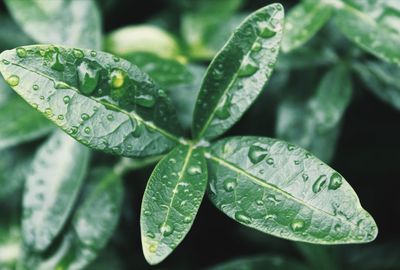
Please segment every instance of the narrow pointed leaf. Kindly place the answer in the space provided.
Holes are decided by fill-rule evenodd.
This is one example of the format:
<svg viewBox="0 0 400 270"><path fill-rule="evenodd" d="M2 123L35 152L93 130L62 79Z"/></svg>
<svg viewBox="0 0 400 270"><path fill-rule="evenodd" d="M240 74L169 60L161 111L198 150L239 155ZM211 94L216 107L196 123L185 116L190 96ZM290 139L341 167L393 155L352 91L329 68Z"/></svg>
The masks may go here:
<svg viewBox="0 0 400 270"><path fill-rule="evenodd" d="M188 146L179 146L164 158L160 162L154 170L150 178L143 198L140 218L143 252L147 261L152 265L160 263L163 260L172 252L183 239L190 229L197 213L205 191L207 182L207 170L206 163L201 150Z"/></svg>
<svg viewBox="0 0 400 270"><path fill-rule="evenodd" d="M287 14L284 31L284 36L282 42L282 50L285 52L289 52L301 46L313 37L327 22L331 17L334 9L323 1L303 1L292 8Z"/></svg>
<svg viewBox="0 0 400 270"><path fill-rule="evenodd" d="M363 49L383 60L390 63L400 64L400 51L398 48L398 44L400 44L400 33L393 31L387 27L378 23L374 18L365 13L350 6L346 5L337 11L335 21L336 24L342 33L351 41Z"/></svg>
<svg viewBox="0 0 400 270"><path fill-rule="evenodd" d="M39 138L49 133L54 129L54 125L42 115L29 106L23 99L16 95L12 95L3 105L0 105L0 149L7 148L13 146Z"/></svg>
<svg viewBox="0 0 400 270"><path fill-rule="evenodd" d="M289 100L285 101L279 106L276 131L277 137L298 145L314 153L317 157L326 162L330 162L335 150L336 143L340 128L341 121L346 109L350 102L352 94L352 87L348 69L342 65L338 65L327 73L322 79L314 96L304 101L295 101Z"/></svg>
<svg viewBox="0 0 400 270"><path fill-rule="evenodd" d="M223 212L240 223L263 232L282 238L299 241L322 244L362 243L372 241L377 236L377 227L372 217L362 208L354 191L341 175L303 149L276 139L256 137L235 137L222 140L213 145L208 157L210 196L213 203Z"/></svg>
<svg viewBox="0 0 400 270"><path fill-rule="evenodd" d="M283 17L283 7L279 4L271 4L253 13L243 21L220 52L211 63L203 82L196 104L193 123L193 135L197 138L212 139L223 133L233 125L243 114L259 94L269 79L279 51L280 42L282 37Z"/></svg>
<svg viewBox="0 0 400 270"><path fill-rule="evenodd" d="M389 64L381 62L381 63L374 61L368 61L360 63L355 63L353 67L357 73L363 81L368 89L372 91L376 96L385 102L391 105L396 109L400 110L400 67L397 65Z"/></svg>
<svg viewBox="0 0 400 270"><path fill-rule="evenodd" d="M173 106L164 91L155 85L149 77L129 62L106 53L94 51L44 45L23 47L3 52L0 56L0 71L11 87L29 103L71 136L89 147L107 152L125 156L143 156L160 154L172 148L178 139L172 133L181 132Z"/></svg>
<svg viewBox="0 0 400 270"><path fill-rule="evenodd" d="M51 43L88 48L101 48L101 27L100 14L95 1L91 0L79 1L81 0L73 0L69 1L65 0L6 0L5 2L11 14L24 31L39 43L49 43L49 39Z"/></svg>
<svg viewBox="0 0 400 270"><path fill-rule="evenodd" d="M28 175L25 186L25 192L23 198L23 212L22 227L24 243L28 246L37 251L42 251L46 249L57 235L63 226L68 217L82 184L87 169L89 154L89 150L82 145L78 144L71 138L60 131L56 131L49 139L38 151L33 161L32 170Z"/></svg>
<svg viewBox="0 0 400 270"><path fill-rule="evenodd" d="M268 270L304 270L309 269L299 262L293 261L286 258L279 257L277 256L265 255L261 256L239 259L233 260L229 262L221 264L217 266L209 268L208 270Z"/></svg>

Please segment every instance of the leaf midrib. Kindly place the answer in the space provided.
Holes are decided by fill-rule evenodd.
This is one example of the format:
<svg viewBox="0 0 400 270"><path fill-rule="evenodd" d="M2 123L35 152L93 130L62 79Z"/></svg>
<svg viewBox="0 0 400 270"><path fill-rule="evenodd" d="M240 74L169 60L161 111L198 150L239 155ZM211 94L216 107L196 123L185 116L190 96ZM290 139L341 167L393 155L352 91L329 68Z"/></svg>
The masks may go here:
<svg viewBox="0 0 400 270"><path fill-rule="evenodd" d="M357 228L357 224L351 222L346 219L343 219L315 206L308 204L304 201L295 197L289 193L285 191L274 185L270 184L255 176L232 164L225 160L211 154L212 153L207 153L206 158L210 159L225 167L234 171L237 173L242 175L246 177L256 184L275 191L281 194L286 197L291 199L306 207L330 217L331 218L335 218L349 225L353 228Z"/></svg>
<svg viewBox="0 0 400 270"><path fill-rule="evenodd" d="M112 107L114 110L127 115L130 118L138 121L142 123L146 126L157 131L166 137L180 144L181 144L181 140L179 138L172 134L158 127L151 122L146 121L133 111L129 112L120 108L113 104L107 102L107 103L93 97L89 96L82 95L78 89L68 84L69 88L67 89L70 89L74 91L80 95L90 99L99 103L106 107ZM46 78L50 80L54 83L56 83L56 80L55 80L49 76L39 71L35 70L33 70L23 65L18 64L13 62L10 63L15 66L16 66L34 73L38 75Z"/></svg>

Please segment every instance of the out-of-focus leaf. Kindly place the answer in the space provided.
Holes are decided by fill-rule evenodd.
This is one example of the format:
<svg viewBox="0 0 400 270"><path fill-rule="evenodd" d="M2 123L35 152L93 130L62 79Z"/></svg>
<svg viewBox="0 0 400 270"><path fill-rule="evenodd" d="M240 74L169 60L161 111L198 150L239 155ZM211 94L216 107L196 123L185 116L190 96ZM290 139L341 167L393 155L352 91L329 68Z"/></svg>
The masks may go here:
<svg viewBox="0 0 400 270"><path fill-rule="evenodd" d="M15 23L12 19L4 14L0 14L0 51L17 47L18 46L32 44L33 42Z"/></svg>
<svg viewBox="0 0 400 270"><path fill-rule="evenodd" d="M318 157L328 163L333 156L340 127L341 120L351 99L352 93L351 81L349 75L348 69L342 65L338 65L324 76L318 87L316 94L307 101L286 100L280 106L278 112L277 127L276 129L277 137L299 145L315 154Z"/></svg>
<svg viewBox="0 0 400 270"><path fill-rule="evenodd" d="M385 102L391 105L396 109L400 110L400 67L396 65L373 61L367 61L363 62L355 63L353 66L355 70L360 77L364 82L368 89L372 91L375 95Z"/></svg>
<svg viewBox="0 0 400 270"><path fill-rule="evenodd" d="M19 25L23 28L25 32L38 42L43 43L51 43L88 48L100 49L101 45L101 26L100 15L95 1L91 0L79 1L81 0L50 0L6 0L5 2L11 14Z"/></svg>
<svg viewBox="0 0 400 270"><path fill-rule="evenodd" d="M212 62L209 67L197 99L193 119L192 133L195 138L213 139L223 133L236 123L256 98L270 78L279 50L282 34L284 10L280 4L272 4L258 10L247 17L238 28Z"/></svg>
<svg viewBox="0 0 400 270"><path fill-rule="evenodd" d="M141 25L137 26L128 26L114 31L107 35L105 42L105 50L112 53L123 57L133 53L142 52L151 53L167 59L181 59L181 51L179 45L173 36L162 29L151 25Z"/></svg>
<svg viewBox="0 0 400 270"><path fill-rule="evenodd" d="M135 157L161 154L170 149L177 143L178 139L174 134L180 133L180 128L174 108L165 92L156 85L149 77L130 62L106 53L92 50L86 50L48 45L33 45L6 51L1 54L0 71L10 86L34 107L58 126L77 140L92 148L119 155Z"/></svg>
<svg viewBox="0 0 400 270"><path fill-rule="evenodd" d="M302 1L291 9L288 13L286 17L283 40L282 41L282 50L285 52L289 52L301 46L313 37L325 24L331 17L333 13L333 8L324 1Z"/></svg>
<svg viewBox="0 0 400 270"><path fill-rule="evenodd" d="M381 24L368 14L357 9L349 5L342 5L336 13L335 22L342 33L351 41L364 50L367 51L385 61L391 63L400 64L400 51L398 48L398 44L400 44L400 32L395 32Z"/></svg>
<svg viewBox="0 0 400 270"><path fill-rule="evenodd" d="M220 265L213 267L207 269L209 270L304 270L308 269L306 266L299 262L294 261L289 259L271 255L262 255L260 256L233 260L229 262L220 264Z"/></svg>
<svg viewBox="0 0 400 270"><path fill-rule="evenodd" d="M16 265L22 253L21 239L20 228L15 224L7 224L5 227L4 220L4 215L2 215L3 220L0 228L0 269L5 270L12 270L16 269Z"/></svg>
<svg viewBox="0 0 400 270"><path fill-rule="evenodd" d="M352 188L340 174L305 150L286 142L264 137L231 137L219 141L212 146L207 154L210 195L211 200L218 209L241 224L278 237L290 240L321 244L365 243L375 239L378 231L374 219L361 207L358 197Z"/></svg>
<svg viewBox="0 0 400 270"><path fill-rule="evenodd" d="M27 176L23 201L23 214L22 225L23 237L25 245L36 251L44 251L52 242L63 226L69 215L79 191L87 169L89 154L89 149L82 145L77 143L71 138L60 131L56 131L38 151L33 161L31 170Z"/></svg>
<svg viewBox="0 0 400 270"><path fill-rule="evenodd" d="M152 265L157 264L164 260L180 243L189 231L197 214L199 208L207 186L207 166L202 151L191 146L179 146L172 151L165 157L159 163L154 170L148 182L142 201L140 222L141 226L141 233L143 252L147 261Z"/></svg>
<svg viewBox="0 0 400 270"><path fill-rule="evenodd" d="M239 23L236 19L230 20L232 14L242 5L242 0L221 0L217 1L209 0L197 0L193 1L186 1L185 6L186 9L182 17L182 35L189 47L191 57L199 59L211 59L219 49L219 45L223 45L226 40L218 41L219 38L230 37L225 35L230 33L231 24L232 25ZM217 37L226 29L228 33L223 33L221 37ZM220 26L222 25L228 26L226 28Z"/></svg>
<svg viewBox="0 0 400 270"><path fill-rule="evenodd" d="M188 83L194 79L192 75L186 66L175 60L162 58L155 54L149 53L137 52L125 56L125 60L126 59L140 68L144 72L148 74L160 87L167 88L179 84Z"/></svg>
<svg viewBox="0 0 400 270"><path fill-rule="evenodd" d="M294 244L307 261L310 269L315 270L322 270L320 269L329 270L338 270L342 269L340 266L339 259L336 252L335 248L328 246L324 246L308 244L304 243L297 242Z"/></svg>

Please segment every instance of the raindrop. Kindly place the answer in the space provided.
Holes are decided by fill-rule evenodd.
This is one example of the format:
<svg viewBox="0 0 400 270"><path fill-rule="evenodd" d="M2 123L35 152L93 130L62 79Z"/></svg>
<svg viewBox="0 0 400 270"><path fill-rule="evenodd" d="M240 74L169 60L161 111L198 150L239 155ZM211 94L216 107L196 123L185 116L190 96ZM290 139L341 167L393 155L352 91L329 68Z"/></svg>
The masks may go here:
<svg viewBox="0 0 400 270"><path fill-rule="evenodd" d="M274 164L274 162L273 158L268 158L266 161L267 164L272 165Z"/></svg>
<svg viewBox="0 0 400 270"><path fill-rule="evenodd" d="M44 112L46 116L50 117L53 116L52 109L50 108L46 108Z"/></svg>
<svg viewBox="0 0 400 270"><path fill-rule="evenodd" d="M321 175L314 183L312 187L312 191L315 193L317 193L321 191L325 185L327 181L327 179L326 175Z"/></svg>
<svg viewBox="0 0 400 270"><path fill-rule="evenodd" d="M89 119L90 117L88 114L84 113L81 115L81 119L85 121Z"/></svg>
<svg viewBox="0 0 400 270"><path fill-rule="evenodd" d="M77 66L77 71L79 82L79 89L82 93L86 95L90 95L96 88L98 84L100 76L100 67L96 66L94 62L86 61L82 61L78 67Z"/></svg>
<svg viewBox="0 0 400 270"><path fill-rule="evenodd" d="M91 51L90 54L92 57L96 57L97 56L97 52L95 51Z"/></svg>
<svg viewBox="0 0 400 270"><path fill-rule="evenodd" d="M309 177L307 174L302 174L302 177L304 182L308 181Z"/></svg>
<svg viewBox="0 0 400 270"><path fill-rule="evenodd" d="M176 163L176 159L172 158L170 158L169 161L170 163L175 164Z"/></svg>
<svg viewBox="0 0 400 270"><path fill-rule="evenodd" d="M32 88L33 88L34 91L37 91L39 88L39 86L35 84L34 84Z"/></svg>
<svg viewBox="0 0 400 270"><path fill-rule="evenodd" d="M18 76L14 75L12 75L6 79L7 83L12 87L16 86L18 85L20 80Z"/></svg>
<svg viewBox="0 0 400 270"><path fill-rule="evenodd" d="M235 219L239 222L246 224L248 224L252 223L252 219L248 216L248 214L243 211L239 211L235 213Z"/></svg>
<svg viewBox="0 0 400 270"><path fill-rule="evenodd" d="M116 56L113 56L113 60L116 62L119 62L120 60L120 58Z"/></svg>
<svg viewBox="0 0 400 270"><path fill-rule="evenodd" d="M261 147L256 145L251 145L248 152L248 156L250 160L253 164L256 164L260 162L266 157L268 153L267 150Z"/></svg>
<svg viewBox="0 0 400 270"><path fill-rule="evenodd" d="M247 61L245 61L242 65L238 73L238 76L241 77L248 77L252 75L259 70L259 67L254 63Z"/></svg>
<svg viewBox="0 0 400 270"><path fill-rule="evenodd" d="M229 178L225 179L223 183L223 188L224 186L225 191L230 192L234 190L236 188L237 184L237 180L234 178Z"/></svg>
<svg viewBox="0 0 400 270"><path fill-rule="evenodd" d="M82 50L78 49L74 48L76 49L73 49L73 54L76 58L80 58L79 59L84 57L84 54Z"/></svg>
<svg viewBox="0 0 400 270"><path fill-rule="evenodd" d="M276 31L270 28L266 22L263 22L259 24L259 36L263 38L270 38L276 35Z"/></svg>
<svg viewBox="0 0 400 270"><path fill-rule="evenodd" d="M144 213L144 215L149 216L151 215L151 212L149 210L145 210Z"/></svg>
<svg viewBox="0 0 400 270"><path fill-rule="evenodd" d="M226 119L230 117L230 113L229 109L230 103L230 98L227 96L229 95L224 95L218 106L218 107L215 113L218 118L224 120L222 119Z"/></svg>
<svg viewBox="0 0 400 270"><path fill-rule="evenodd" d="M91 130L89 127L85 127L87 128L84 128L84 132L87 134L89 134Z"/></svg>
<svg viewBox="0 0 400 270"><path fill-rule="evenodd" d="M157 245L155 244L151 244L148 249L150 253L155 253L157 250Z"/></svg>
<svg viewBox="0 0 400 270"><path fill-rule="evenodd" d="M27 52L26 49L22 48L17 48L16 50L17 56L21 58L25 58L27 56Z"/></svg>
<svg viewBox="0 0 400 270"><path fill-rule="evenodd" d="M304 227L304 221L300 220L295 220L297 221L293 221L290 226L292 230L292 231L296 232L301 231Z"/></svg>
<svg viewBox="0 0 400 270"><path fill-rule="evenodd" d="M152 239L155 238L155 234L151 232L147 232L146 235L147 237Z"/></svg>
<svg viewBox="0 0 400 270"><path fill-rule="evenodd" d="M112 121L114 120L114 116L112 114L108 114L107 116L107 120Z"/></svg>
<svg viewBox="0 0 400 270"><path fill-rule="evenodd" d="M192 220L193 219L189 216L185 216L184 219L184 223L190 223Z"/></svg>
<svg viewBox="0 0 400 270"><path fill-rule="evenodd" d="M65 63L61 57L59 53L56 53L54 58L51 64L51 68L54 70L61 72L64 71L65 67Z"/></svg>
<svg viewBox="0 0 400 270"><path fill-rule="evenodd" d="M4 59L3 58L2 63L6 65L10 64L10 62L8 60Z"/></svg>
<svg viewBox="0 0 400 270"><path fill-rule="evenodd" d="M192 165L191 167L190 165L187 171L188 174L193 176L202 173L202 170L200 166L196 165Z"/></svg>
<svg viewBox="0 0 400 270"><path fill-rule="evenodd" d="M259 52L262 48L262 47L261 43L257 42L255 42L252 47L251 50L254 52Z"/></svg>
<svg viewBox="0 0 400 270"><path fill-rule="evenodd" d="M289 151L293 151L295 148L295 146L291 144L289 144L288 143L287 148Z"/></svg>
<svg viewBox="0 0 400 270"><path fill-rule="evenodd" d="M57 89L67 89L71 87L66 83L61 81L56 81L58 82L54 82L54 88Z"/></svg>
<svg viewBox="0 0 400 270"><path fill-rule="evenodd" d="M68 96L64 96L63 99L64 104L68 104L70 101L70 97Z"/></svg>
<svg viewBox="0 0 400 270"><path fill-rule="evenodd" d="M120 88L124 85L125 81L125 72L120 69L115 69L111 71L110 77L111 87L115 89L119 89Z"/></svg>
<svg viewBox="0 0 400 270"><path fill-rule="evenodd" d="M256 203L258 206L263 206L264 205L264 201L262 200L257 200Z"/></svg>
<svg viewBox="0 0 400 270"><path fill-rule="evenodd" d="M173 227L165 223L164 223L160 226L159 230L160 229L161 234L165 237L171 235L173 232Z"/></svg>
<svg viewBox="0 0 400 270"><path fill-rule="evenodd" d="M155 100L154 96L153 96L149 94L145 94L143 95L139 95L135 97L135 101L138 105L149 108L153 107L155 104Z"/></svg>
<svg viewBox="0 0 400 270"><path fill-rule="evenodd" d="M56 117L60 120L64 120L64 116L60 114L61 115L59 115Z"/></svg>
<svg viewBox="0 0 400 270"><path fill-rule="evenodd" d="M329 182L328 189L333 190L335 190L339 188L342 184L342 178L337 172L333 173L331 177Z"/></svg>

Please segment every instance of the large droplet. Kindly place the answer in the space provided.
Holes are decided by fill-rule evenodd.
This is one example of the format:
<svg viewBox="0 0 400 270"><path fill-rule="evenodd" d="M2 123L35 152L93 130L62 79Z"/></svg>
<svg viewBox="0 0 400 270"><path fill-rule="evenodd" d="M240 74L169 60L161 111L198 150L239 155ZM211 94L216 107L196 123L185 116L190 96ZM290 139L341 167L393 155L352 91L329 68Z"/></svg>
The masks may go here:
<svg viewBox="0 0 400 270"><path fill-rule="evenodd" d="M248 152L248 156L250 160L253 164L256 164L260 162L268 155L268 151L262 147L255 145L251 145Z"/></svg>
<svg viewBox="0 0 400 270"><path fill-rule="evenodd" d="M257 64L250 61L245 61L242 65L238 73L238 76L241 77L248 77L252 75L259 70L259 68Z"/></svg>
<svg viewBox="0 0 400 270"><path fill-rule="evenodd" d="M135 101L138 105L149 108L153 107L155 105L155 101L156 101L153 95L147 94L141 94L143 95L139 95L135 96Z"/></svg>
<svg viewBox="0 0 400 270"><path fill-rule="evenodd" d="M325 185L327 181L327 179L326 175L322 175L317 178L317 179L314 183L312 187L312 191L315 193L317 193L321 191Z"/></svg>
<svg viewBox="0 0 400 270"><path fill-rule="evenodd" d="M82 50L78 49L74 48L76 49L73 49L73 54L75 57L79 59L84 57L84 54Z"/></svg>
<svg viewBox="0 0 400 270"><path fill-rule="evenodd" d="M191 167L190 165L187 171L188 174L192 176L200 174L202 171L201 167L197 165L192 165Z"/></svg>
<svg viewBox="0 0 400 270"><path fill-rule="evenodd" d="M94 62L86 61L82 61L78 67L77 66L77 71L79 82L79 89L82 93L86 95L90 95L96 88L99 82L100 74L100 67L95 64Z"/></svg>
<svg viewBox="0 0 400 270"><path fill-rule="evenodd" d="M17 56L21 58L25 58L27 56L27 52L25 48L17 48L16 50Z"/></svg>
<svg viewBox="0 0 400 270"><path fill-rule="evenodd" d="M142 124L141 124L137 121L133 119L131 119L132 127L133 127L133 131L131 133L133 137L137 138L141 136L143 132L144 127L143 126Z"/></svg>
<svg viewBox="0 0 400 270"><path fill-rule="evenodd" d="M235 219L240 222L246 224L250 224L252 221L251 217L247 216L249 215L243 211L239 211L235 213Z"/></svg>
<svg viewBox="0 0 400 270"><path fill-rule="evenodd" d="M236 187L237 186L237 182L236 178L228 177L230 178L225 179L223 183L224 190L228 192L232 192Z"/></svg>
<svg viewBox="0 0 400 270"><path fill-rule="evenodd" d="M225 95L220 102L215 113L218 118L224 120L222 119L226 119L230 117L230 113L229 109L230 105L230 99L228 95Z"/></svg>
<svg viewBox="0 0 400 270"><path fill-rule="evenodd" d="M335 172L335 174L334 172L330 178L330 181L328 187L328 189L333 190L335 190L339 188L342 184L342 178L340 174Z"/></svg>
<svg viewBox="0 0 400 270"><path fill-rule="evenodd" d="M81 118L83 121L87 121L90 117L88 114L84 113L82 115L81 113Z"/></svg>
<svg viewBox="0 0 400 270"><path fill-rule="evenodd" d="M16 75L12 75L6 79L6 82L12 87L14 87L18 85L20 81L19 77Z"/></svg>
<svg viewBox="0 0 400 270"><path fill-rule="evenodd" d="M300 220L296 220L292 222L290 226L292 230L292 231L296 232L301 231L304 227L304 221Z"/></svg>
<svg viewBox="0 0 400 270"><path fill-rule="evenodd" d="M124 71L120 69L113 69L110 75L110 77L111 87L115 89L119 89L120 88L124 85L125 81L125 77L126 75Z"/></svg>
<svg viewBox="0 0 400 270"><path fill-rule="evenodd" d="M53 59L51 63L51 68L54 70L61 72L65 70L65 62L62 58L60 54L61 53L56 53L54 58Z"/></svg>
<svg viewBox="0 0 400 270"><path fill-rule="evenodd" d="M270 38L276 35L276 31L275 31L272 29L270 27L267 22L261 22L259 25L259 36L263 38Z"/></svg>
<svg viewBox="0 0 400 270"><path fill-rule="evenodd" d="M155 253L157 250L157 245L155 244L151 244L148 249L150 253Z"/></svg>
<svg viewBox="0 0 400 270"><path fill-rule="evenodd" d="M160 229L161 234L165 237L171 235L173 231L173 227L172 226L165 223L164 223L160 226L159 230Z"/></svg>

